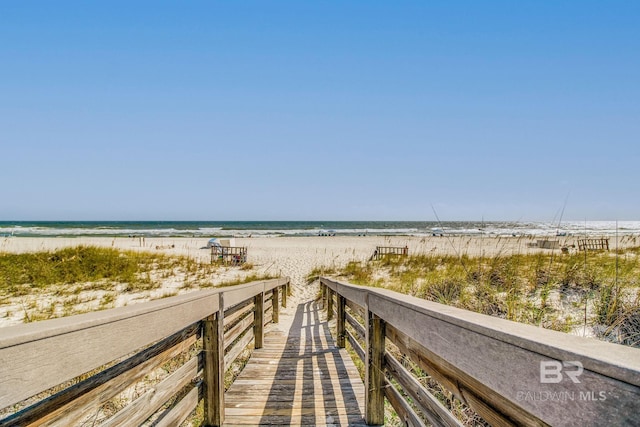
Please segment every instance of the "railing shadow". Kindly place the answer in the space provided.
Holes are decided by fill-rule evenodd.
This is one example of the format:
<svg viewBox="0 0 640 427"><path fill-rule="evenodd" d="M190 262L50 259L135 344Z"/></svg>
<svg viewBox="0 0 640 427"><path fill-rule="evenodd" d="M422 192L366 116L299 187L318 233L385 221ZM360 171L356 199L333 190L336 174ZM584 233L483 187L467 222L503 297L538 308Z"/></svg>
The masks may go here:
<svg viewBox="0 0 640 427"><path fill-rule="evenodd" d="M364 424L356 393L349 379L347 367L342 354L336 346L326 321L321 320L318 304L314 301L298 304L284 349L276 367L275 380L270 390L267 402L259 424L322 425L343 425Z"/></svg>

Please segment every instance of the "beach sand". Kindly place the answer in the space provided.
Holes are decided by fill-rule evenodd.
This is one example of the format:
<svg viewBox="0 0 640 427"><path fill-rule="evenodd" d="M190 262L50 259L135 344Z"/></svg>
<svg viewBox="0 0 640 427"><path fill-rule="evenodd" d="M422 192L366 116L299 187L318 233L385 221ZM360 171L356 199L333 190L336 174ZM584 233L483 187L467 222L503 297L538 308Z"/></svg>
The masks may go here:
<svg viewBox="0 0 640 427"><path fill-rule="evenodd" d="M248 247L248 262L254 265L258 273L266 273L290 277L295 285L302 285L307 274L316 266L341 267L350 261L367 261L377 246L389 246L408 247L409 254L434 254L484 256L491 257L501 255L523 254L541 252L550 254L553 250L530 247L541 237L437 236L422 237L400 236L341 236L317 237L235 238L235 245ZM210 261L210 250L206 248L207 239L199 238L86 237L62 238L10 237L0 239L0 252L18 253L55 250L60 248L84 245L110 247L126 250L161 252L170 255L182 255L206 262ZM559 246L577 246L577 237L557 237L550 240L558 240ZM618 242L620 248L636 244L629 238L623 235ZM611 249L615 248L615 238L610 238Z"/></svg>
<svg viewBox="0 0 640 427"><path fill-rule="evenodd" d="M248 263L253 265L253 270L241 270L237 267L221 269L211 278L214 284L243 277L249 274L266 274L289 277L295 289L306 286L306 276L316 267L328 267L339 268L351 261L365 261L369 259L377 246L388 246L407 247L409 254L429 254L482 256L491 257L501 255L523 254L540 252L549 253L553 250L530 247L541 237L439 236L418 237L404 236L337 236L325 237L316 236L312 237L244 238L235 238L235 246L245 246L248 250ZM206 248L207 238L76 237L72 238L54 237L41 238L31 237L10 237L0 239L0 252L20 253L52 250L82 245L90 245L137 251L160 252L170 255L182 255L205 262L210 262L210 250ZM165 281L160 289L149 295L119 295L114 306L121 306L161 297L167 294L189 292L180 288L181 282L177 279ZM22 322L19 308L14 300L11 307L0 305L0 327ZM568 246L573 252L577 237L557 237L559 247ZM617 243L620 248L635 245L635 237L621 236ZM612 238L610 244L613 250L616 246L616 239ZM559 248L552 251L560 253Z"/></svg>

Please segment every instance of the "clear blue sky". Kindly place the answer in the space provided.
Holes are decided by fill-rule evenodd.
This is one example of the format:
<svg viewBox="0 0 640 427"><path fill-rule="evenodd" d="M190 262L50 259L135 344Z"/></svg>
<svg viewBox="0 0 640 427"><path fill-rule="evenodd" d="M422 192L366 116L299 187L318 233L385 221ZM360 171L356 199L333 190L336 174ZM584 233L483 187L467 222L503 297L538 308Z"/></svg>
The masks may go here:
<svg viewBox="0 0 640 427"><path fill-rule="evenodd" d="M141 220L145 219L188 220L298 219L435 220L432 205L442 220L552 220L566 203L564 219L603 219L640 220L640 2L636 1L341 1L63 2L25 1L0 3L0 220Z"/></svg>

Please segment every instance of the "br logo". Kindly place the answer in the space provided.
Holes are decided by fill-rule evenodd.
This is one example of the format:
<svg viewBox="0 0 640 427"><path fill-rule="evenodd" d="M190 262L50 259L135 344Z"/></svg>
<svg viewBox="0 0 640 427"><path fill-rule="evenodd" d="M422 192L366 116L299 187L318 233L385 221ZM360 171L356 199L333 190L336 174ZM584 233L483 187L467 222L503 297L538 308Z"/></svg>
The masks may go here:
<svg viewBox="0 0 640 427"><path fill-rule="evenodd" d="M540 383L561 383L565 374L574 383L580 383L579 377L583 372L583 366L581 362L577 361L567 361L563 362L557 361L540 361Z"/></svg>

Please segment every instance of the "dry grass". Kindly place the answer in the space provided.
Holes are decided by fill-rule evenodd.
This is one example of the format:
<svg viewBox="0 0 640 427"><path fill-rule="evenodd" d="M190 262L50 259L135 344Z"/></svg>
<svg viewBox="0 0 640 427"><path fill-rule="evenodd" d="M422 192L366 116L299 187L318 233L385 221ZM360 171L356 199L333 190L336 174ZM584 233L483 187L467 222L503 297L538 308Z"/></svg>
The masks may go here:
<svg viewBox="0 0 640 427"><path fill-rule="evenodd" d="M27 323L112 308L128 304L132 301L145 301L150 299L165 298L194 290L219 286L230 286L257 280L265 280L273 277L268 275L255 275L252 264L246 264L241 267L223 267L201 262L192 258L147 252L125 251L103 247L79 246L54 251L20 254L0 253L0 318L8 319L11 323L22 322ZM224 279L235 272L235 277Z"/></svg>
<svg viewBox="0 0 640 427"><path fill-rule="evenodd" d="M485 314L565 332L590 329L598 338L634 346L640 346L640 248L632 248L615 252L597 252L566 254L541 254L480 257L437 255L418 255L406 257L388 257L368 263L352 262L340 271L341 275L353 283L371 286L381 286L402 293Z"/></svg>

